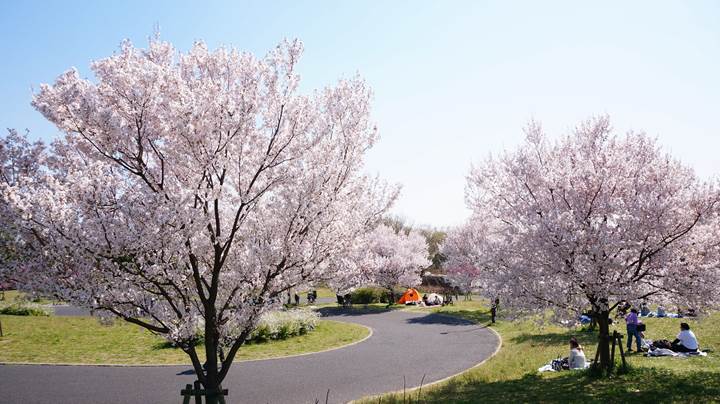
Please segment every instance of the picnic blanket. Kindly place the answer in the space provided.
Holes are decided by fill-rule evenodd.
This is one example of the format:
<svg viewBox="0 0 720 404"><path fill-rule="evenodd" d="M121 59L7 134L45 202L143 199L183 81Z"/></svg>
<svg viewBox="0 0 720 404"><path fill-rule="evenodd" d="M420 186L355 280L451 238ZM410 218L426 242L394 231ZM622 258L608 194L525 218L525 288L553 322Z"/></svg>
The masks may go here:
<svg viewBox="0 0 720 404"><path fill-rule="evenodd" d="M669 349L663 348L656 348L648 351L646 355L652 357L669 356L676 357L687 358L695 356L707 356L707 352L701 352L703 351L695 352L676 352Z"/></svg>
<svg viewBox="0 0 720 404"><path fill-rule="evenodd" d="M555 372L558 370L553 369L552 364L552 359L548 364L538 368L538 372L544 372L548 371L551 372ZM585 369L589 368L591 364L590 361L586 361L584 369ZM584 368L576 368L574 369L568 369L571 370L579 370Z"/></svg>
<svg viewBox="0 0 720 404"><path fill-rule="evenodd" d="M639 317L661 318L683 318L683 316L677 313L667 312L662 315L658 315L658 313L656 312L651 312L646 315L639 315Z"/></svg>

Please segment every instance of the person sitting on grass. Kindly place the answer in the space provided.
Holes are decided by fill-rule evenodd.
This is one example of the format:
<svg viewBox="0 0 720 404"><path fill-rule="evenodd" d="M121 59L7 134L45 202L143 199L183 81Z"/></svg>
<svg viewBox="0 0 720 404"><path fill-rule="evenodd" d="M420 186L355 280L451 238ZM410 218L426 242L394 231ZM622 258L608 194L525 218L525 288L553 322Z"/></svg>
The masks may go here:
<svg viewBox="0 0 720 404"><path fill-rule="evenodd" d="M673 351L678 352L697 352L699 347L697 339L695 335L687 323L680 323L680 331L675 340L671 343Z"/></svg>
<svg viewBox="0 0 720 404"><path fill-rule="evenodd" d="M586 358L583 349L574 336L570 340L570 354L568 358L569 369L581 369L585 368L586 364Z"/></svg>
<svg viewBox="0 0 720 404"><path fill-rule="evenodd" d="M643 302L641 305L640 312L641 316L643 316L645 317L649 315L650 311L647 302Z"/></svg>

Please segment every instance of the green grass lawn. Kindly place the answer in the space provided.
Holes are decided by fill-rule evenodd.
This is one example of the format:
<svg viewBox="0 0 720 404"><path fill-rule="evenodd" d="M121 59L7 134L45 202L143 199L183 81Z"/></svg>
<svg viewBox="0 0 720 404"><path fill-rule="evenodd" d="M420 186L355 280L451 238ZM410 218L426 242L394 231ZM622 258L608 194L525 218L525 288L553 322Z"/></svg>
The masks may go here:
<svg viewBox="0 0 720 404"><path fill-rule="evenodd" d="M568 340L574 335L584 345L588 359L594 358L597 333L572 330L552 325L541 325L533 321L500 321L493 327L504 339L499 353L483 364L443 383L424 388L419 399L417 390L412 395L412 402L432 403L531 402L720 402L720 312L702 320L682 319L645 319L648 326L646 337L652 339L674 339L681 321L688 322L698 337L701 348L715 348L716 352L710 353L708 357L680 358L651 358L636 354L629 356L628 360L632 368L628 374L602 379L593 378L584 371L570 371L540 374L536 370L557 356L568 356ZM481 301L461 302L453 306L427 310L458 316L483 324L489 324L488 305ZM361 401L367 403L395 403L404 402L401 394L378 397ZM618 331L625 332L618 326Z"/></svg>
<svg viewBox="0 0 720 404"><path fill-rule="evenodd" d="M327 287L317 287L316 290L318 294L317 298L336 298L336 296L334 292Z"/></svg>
<svg viewBox="0 0 720 404"><path fill-rule="evenodd" d="M5 337L0 337L0 362L68 363L113 364L189 364L189 358L179 349L166 346L165 340L137 326L119 321L111 326L105 326L98 323L97 319L90 317L44 317L0 316ZM246 345L238 351L237 360L262 359L320 351L345 345L366 337L369 333L368 329L358 325L333 321L321 320L315 330L307 334L277 341ZM202 347L198 347L202 358L204 354Z"/></svg>
<svg viewBox="0 0 720 404"><path fill-rule="evenodd" d="M21 303L30 302L42 305L47 305L59 303L59 302L47 299L39 298L41 299L31 299L26 295L16 290L9 290L1 292L3 298L0 302L0 307L11 305L15 303Z"/></svg>

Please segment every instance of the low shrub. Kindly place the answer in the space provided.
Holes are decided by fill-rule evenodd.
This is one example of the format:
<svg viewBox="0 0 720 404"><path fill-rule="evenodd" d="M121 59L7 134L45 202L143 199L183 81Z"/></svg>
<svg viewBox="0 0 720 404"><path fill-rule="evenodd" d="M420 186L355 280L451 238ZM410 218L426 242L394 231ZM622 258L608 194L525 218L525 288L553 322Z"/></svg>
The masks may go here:
<svg viewBox="0 0 720 404"><path fill-rule="evenodd" d="M43 308L39 306L27 305L14 304L0 308L0 314L4 315L27 316L49 316L49 313Z"/></svg>
<svg viewBox="0 0 720 404"><path fill-rule="evenodd" d="M353 304L361 304L365 305L375 303L380 303L384 299L387 292L384 289L372 287L366 287L355 290L351 295L351 299Z"/></svg>
<svg viewBox="0 0 720 404"><path fill-rule="evenodd" d="M319 315L313 311L302 309L295 309L293 310L279 311L267 313L261 317L259 323L248 339L248 342L262 342L270 340L276 340L285 339L294 336L303 335L315 329L319 319Z"/></svg>
<svg viewBox="0 0 720 404"><path fill-rule="evenodd" d="M395 289L393 292L394 296L394 300L391 304L396 304L397 302L403 295L407 290L408 289ZM386 289L382 289L383 293L381 299L380 298L380 303L390 303L389 299L390 297L389 291Z"/></svg>
<svg viewBox="0 0 720 404"><path fill-rule="evenodd" d="M266 342L272 340L280 340L299 335L303 335L315 329L319 320L319 314L313 311L305 309L292 309L266 313L261 316L259 323L246 340L246 344ZM173 348L177 346L173 341L165 341L156 345L157 349ZM204 344L204 337L201 331L191 344L196 346Z"/></svg>
<svg viewBox="0 0 720 404"><path fill-rule="evenodd" d="M356 290L351 294L353 304L357 304L366 305L374 303L389 303L389 293L388 289L377 287L364 287ZM405 289L398 289L394 291L395 300L399 299L405 291Z"/></svg>

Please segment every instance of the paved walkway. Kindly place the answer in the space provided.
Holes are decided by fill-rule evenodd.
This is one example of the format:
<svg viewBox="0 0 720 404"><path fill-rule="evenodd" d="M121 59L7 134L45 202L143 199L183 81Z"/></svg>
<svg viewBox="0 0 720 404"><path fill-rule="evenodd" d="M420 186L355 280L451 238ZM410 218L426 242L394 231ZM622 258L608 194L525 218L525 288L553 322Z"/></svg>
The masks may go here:
<svg viewBox="0 0 720 404"><path fill-rule="evenodd" d="M315 403L316 398L323 404L329 389L329 403L341 403L365 396L403 389L404 379L408 388L419 385L424 374L426 384L449 376L471 367L492 355L499 343L497 336L484 327L461 320L435 314L400 311L357 313L344 313L336 309L324 309L324 314L330 319L358 323L372 328L374 334L363 342L341 349L296 357L235 363L222 386L229 389L228 403ZM0 403L82 403L86 402L119 403L181 403L179 389L195 380L191 367L174 366L158 367L45 366L35 365L19 366L0 365Z"/></svg>

